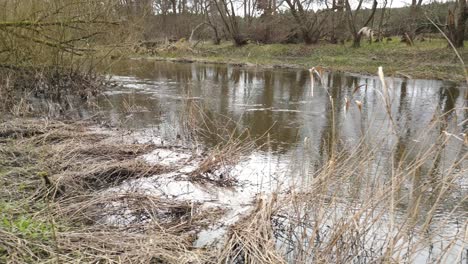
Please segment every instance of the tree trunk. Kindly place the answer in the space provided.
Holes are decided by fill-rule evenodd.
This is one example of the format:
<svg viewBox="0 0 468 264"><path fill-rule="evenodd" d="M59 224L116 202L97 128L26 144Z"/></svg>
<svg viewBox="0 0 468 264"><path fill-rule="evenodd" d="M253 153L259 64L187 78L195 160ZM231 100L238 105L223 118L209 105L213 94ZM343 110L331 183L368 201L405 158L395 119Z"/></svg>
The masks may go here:
<svg viewBox="0 0 468 264"><path fill-rule="evenodd" d="M215 45L219 45L221 41L221 37L219 35L218 29L215 22L210 18L210 12L208 8L208 6L207 5L204 9L206 14L206 23L212 28L213 32L213 42Z"/></svg>
<svg viewBox="0 0 468 264"><path fill-rule="evenodd" d="M465 26L466 18L467 18L465 10L466 6L465 0L458 0L456 5L453 10L449 9L448 14L447 20L447 24L448 36L453 45L458 48L463 46Z"/></svg>
<svg viewBox="0 0 468 264"><path fill-rule="evenodd" d="M362 34L357 33L359 32L356 23L356 16L362 5L363 1L364 0L360 0L358 6L354 11L354 15L349 0L345 0L347 17L349 29L353 36L353 47L358 48L356 47L360 47L360 43L362 35ZM376 11L377 5L377 0L374 0L372 8L371 13L364 24L363 23L362 27L366 27L373 19Z"/></svg>
<svg viewBox="0 0 468 264"><path fill-rule="evenodd" d="M456 30L455 34L456 36L454 44L456 48L457 47L462 47L465 45L463 44L464 40L465 26L467 18L466 1L467 0L458 0L458 9L456 21Z"/></svg>
<svg viewBox="0 0 468 264"><path fill-rule="evenodd" d="M171 0L172 10L174 15L178 14L177 13L177 5L176 0Z"/></svg>
<svg viewBox="0 0 468 264"><path fill-rule="evenodd" d="M384 5L382 9L381 7L381 14L379 22L377 35L377 39L376 41L382 42L383 38L383 34L382 29L385 16L386 9L387 5L387 0L384 0Z"/></svg>
<svg viewBox="0 0 468 264"><path fill-rule="evenodd" d="M413 1L413 4L410 6L409 15L408 21L406 23L406 29L404 33L404 36L410 45L413 45L410 43L414 43L414 40L416 36L417 22L417 17L419 10L419 6L416 6L416 1Z"/></svg>
<svg viewBox="0 0 468 264"><path fill-rule="evenodd" d="M345 28L344 21L344 0L333 0L333 4L332 8L334 12L331 14L332 20L332 31L330 41L332 44L343 43L344 39L344 32Z"/></svg>
<svg viewBox="0 0 468 264"><path fill-rule="evenodd" d="M229 34L233 41L236 46L241 46L247 44L247 39L243 37L240 32L238 24L236 18L234 5L231 0L230 0L230 7L225 0L212 0L212 2L215 6L220 16L222 23L223 21L225 31Z"/></svg>
<svg viewBox="0 0 468 264"><path fill-rule="evenodd" d="M313 44L317 42L316 38L312 36L311 35L312 28L309 26L310 22L309 22L305 13L302 6L301 2L293 0L294 4L291 0L285 0L290 9L292 15L300 29L305 44Z"/></svg>
<svg viewBox="0 0 468 264"><path fill-rule="evenodd" d="M192 45L194 35L197 30L203 26L208 25L208 23L204 22L203 22L199 24L193 29L192 29L189 39L189 41Z"/></svg>
<svg viewBox="0 0 468 264"><path fill-rule="evenodd" d="M213 44L215 45L219 45L221 42L221 38L220 38L217 30L215 29L214 29Z"/></svg>
<svg viewBox="0 0 468 264"><path fill-rule="evenodd" d="M353 36L353 47L355 48L359 48L360 46L361 38L362 34L357 34Z"/></svg>

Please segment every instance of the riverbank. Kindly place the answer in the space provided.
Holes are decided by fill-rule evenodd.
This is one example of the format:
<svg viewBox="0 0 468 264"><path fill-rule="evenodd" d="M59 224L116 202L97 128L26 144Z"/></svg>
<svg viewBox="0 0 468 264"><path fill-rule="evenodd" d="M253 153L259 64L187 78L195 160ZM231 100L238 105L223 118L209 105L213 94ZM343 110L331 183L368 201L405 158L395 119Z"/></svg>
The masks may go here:
<svg viewBox="0 0 468 264"><path fill-rule="evenodd" d="M55 119L14 118L0 123L0 236L0 263L40 263L47 262L70 263L120 262L131 263L217 263L221 260L230 258L235 249L216 247L225 239L230 239L229 243L237 243L228 231L246 223L264 209L271 199L267 197L256 197L256 187L241 182L231 172L240 160L253 146L251 141L237 141L232 139L224 145L201 152L180 144L140 134L100 126L89 120L62 121ZM269 231L269 251L261 254L275 255L272 240L274 235Z"/></svg>
<svg viewBox="0 0 468 264"><path fill-rule="evenodd" d="M122 57L144 58L185 62L226 63L244 66L272 68L302 68L307 69L317 65L336 71L376 75L377 68L382 65L387 76L407 77L411 78L465 81L463 69L456 55L452 49L447 47L446 41L442 39L428 39L423 42L417 41L414 46L409 46L395 38L389 42L375 43L369 44L363 40L361 48L352 48L349 43L345 45L334 45L326 43L315 45L291 44L250 44L240 47L235 47L231 42L224 42L220 45L216 45L206 42L200 42L194 47L187 42L181 41L172 44L151 46L138 45L129 51L118 47L110 48L104 48L105 52L111 52L114 58ZM468 61L468 50L460 49L461 58Z"/></svg>
<svg viewBox="0 0 468 264"><path fill-rule="evenodd" d="M292 150L290 157L277 155L274 148L276 130L255 134L252 125L237 126L218 106L215 113L209 111L204 98L187 97L184 89L172 94L166 91L187 86L173 74L185 77L203 66L138 60L131 60L126 73L114 86L106 87L103 97L113 105L110 117L96 103L94 110L71 121L66 117L17 118L1 115L0 130L0 226L0 263L296 263L300 262L351 263L358 259L364 263L387 262L462 262L466 260L466 201L467 143L463 128L465 117L457 105L458 89L407 86L408 97L430 102L427 92L435 93L443 112L436 106L422 110L430 116L429 124L421 121L420 111L412 110L409 120L400 99L399 110L388 113L388 120L395 132L383 129L357 137L344 133L342 120L362 122L371 129L383 126L369 117L379 115L366 105L385 105L394 102L382 88L353 88L357 100L364 102L364 107L353 100L348 106L333 90L342 91L341 81L319 100L309 102L325 110L327 102L348 113L341 117L338 111L332 116L319 115L312 122L287 114L288 123L281 123L278 114L271 119L281 127L291 127L296 119L301 121L301 129L313 128L312 132L322 134L318 143L307 137L289 143L301 151ZM145 101L136 99L138 94L147 98L156 97L146 105L153 105L160 98L168 103L160 107L186 105L185 110L176 115L181 121L167 123L178 136L164 134L163 124L155 125L138 113L154 117L169 116L155 108L145 108ZM118 119L119 112L126 121L139 120L146 124L143 128L127 126L120 122L107 122L108 118ZM266 108L262 105L250 105L253 114L288 110L293 108ZM210 93L218 83L205 78L200 83L207 84L208 97L230 98ZM210 71L218 68L220 81L230 80L228 67L210 67ZM305 97L286 94L287 102L304 104ZM268 97L282 100L273 89L258 86L256 93L270 89ZM130 75L130 69L144 70L147 63L149 75ZM216 144L205 144L203 138L217 137ZM81 111L71 105L58 112ZM110 94L119 92L125 96L118 100ZM372 102L373 91L382 95ZM241 90L228 84L224 90ZM324 128L310 126L323 121ZM198 89L188 77L192 90ZM286 84L276 86L286 91ZM411 110L419 108L413 101ZM155 72L162 75L151 79ZM44 100L48 106L54 101ZM290 71L279 74L297 74ZM242 114L250 115L247 108Z"/></svg>
<svg viewBox="0 0 468 264"><path fill-rule="evenodd" d="M102 129L87 121L65 122L54 120L20 118L2 122L0 126L0 205L0 263L42 263L46 262L69 263L88 263L121 261L127 263L143 262L174 263L208 263L213 251L196 249L191 246L198 231L209 224L220 212L216 210L202 210L199 203L169 199L155 193L151 194L128 190L124 192L119 186L132 180L161 176L178 168L182 162L161 163L149 164L140 157L155 150L182 152L179 146L159 146L153 143L130 143L114 130Z"/></svg>
<svg viewBox="0 0 468 264"><path fill-rule="evenodd" d="M451 167L448 172L424 189L414 186L418 202L407 208L408 212L400 215L381 206L404 201L407 197L401 194L406 184L420 169L425 160L404 167L405 171L397 171L391 185L383 182L364 190L363 196L349 200L350 185L371 182L375 176L362 173L368 162L374 159L373 151L357 147L352 153L342 153L319 169L307 185L296 187L292 181L269 176L277 186L269 192L249 191L249 187L237 180L251 175L239 174L233 178L225 178L228 161L243 149L232 143L200 154L182 146L167 144L161 145L149 142L139 142L115 131L100 128L87 121L66 122L36 119L13 119L0 125L0 195L0 262L11 263L121 263L281 263L298 262L295 257L310 261L316 258L328 263L351 263L349 256L358 256L364 263L385 262L401 262L422 258L443 258L455 263L466 259L462 242L467 226L462 215L456 232L447 233L446 224L453 211L441 219L435 212L443 207L442 201L461 188L457 183L463 180L464 169L455 171ZM433 257L425 255L428 244L436 249ZM436 247L437 241L451 243L449 247ZM430 203L419 202L420 197L428 195ZM432 236L423 235L434 229ZM403 236L399 230L409 230ZM388 217L393 217L394 222L389 223ZM396 240L404 246L394 245ZM432 209L426 214L426 206Z"/></svg>

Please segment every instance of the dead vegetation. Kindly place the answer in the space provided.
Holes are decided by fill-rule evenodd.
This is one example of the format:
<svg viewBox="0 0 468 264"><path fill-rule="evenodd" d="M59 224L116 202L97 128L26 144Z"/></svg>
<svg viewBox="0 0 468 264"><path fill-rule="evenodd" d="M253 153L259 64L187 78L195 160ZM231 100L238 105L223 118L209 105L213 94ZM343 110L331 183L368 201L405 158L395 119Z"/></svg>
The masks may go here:
<svg viewBox="0 0 468 264"><path fill-rule="evenodd" d="M286 263L285 259L276 249L276 239L271 221L278 208L277 195L273 195L270 197L266 196L257 198L254 210L242 220L232 227L229 234L225 245L219 256L220 262L225 263Z"/></svg>
<svg viewBox="0 0 468 264"><path fill-rule="evenodd" d="M132 46L131 51L136 54L143 55L149 55L154 56L160 54L175 53L179 53L181 52L191 54L195 54L199 52L194 48L192 44L184 38L182 38L178 40L169 40L167 39L159 41L141 41Z"/></svg>
<svg viewBox="0 0 468 264"><path fill-rule="evenodd" d="M251 142L247 143L247 142L238 138L224 143L209 151L206 156L196 169L189 174L192 181L201 182L209 182L224 187L234 186L236 182L236 178L231 175L230 172L233 166L237 164L242 158L244 153L251 151L254 147Z"/></svg>
<svg viewBox="0 0 468 264"><path fill-rule="evenodd" d="M197 142L203 138L208 141L213 141L217 144L211 147L203 156L196 169L191 172L189 176L192 181L203 183L208 182L223 187L231 187L235 185L237 180L231 173L234 166L238 163L256 148L256 139L251 139L247 129L240 130L235 121L223 116L219 117L215 119L196 102L188 102L186 115L182 117L182 122L185 127L186 134L193 135L191 140Z"/></svg>
<svg viewBox="0 0 468 264"><path fill-rule="evenodd" d="M132 193L122 193L110 190L125 181L157 175L171 169L158 165L149 165L137 157L152 150L156 146L145 144L118 144L108 140L113 135L109 133L91 131L87 123L65 123L54 121L15 119L1 124L0 131L2 142L0 149L0 171L2 188L0 194L4 202L0 202L2 223L0 230L0 257L1 261L19 263L56 261L69 263L96 262L112 263L116 262L195 263L207 263L212 257L209 251L193 249L192 244L198 229L210 223L210 214L218 214L217 210L210 212L198 210L198 204L167 200L150 194Z"/></svg>
<svg viewBox="0 0 468 264"><path fill-rule="evenodd" d="M109 84L104 77L70 68L66 69L58 67L43 67L39 68L31 67L17 67L9 65L0 65L0 111L18 116L31 116L46 115L54 117L62 116L68 111L75 108L79 104L86 103L89 99L93 98Z"/></svg>
<svg viewBox="0 0 468 264"><path fill-rule="evenodd" d="M431 173L434 162L442 150L439 145L428 145L423 142L407 154L388 176L365 172L382 145L364 141L345 152L336 153L332 159L317 170L308 182L259 196L250 213L230 227L222 247L201 249L192 247L199 231L220 219L221 210L203 210L200 203L165 199L154 194L135 191L119 192L119 185L130 180L157 175L172 170L168 167L143 163L138 157L158 147L150 144L112 144L112 133L91 131L88 123L66 123L54 121L17 119L1 124L2 144L0 148L1 197L0 259L5 262L28 263L46 262L85 263L221 263L353 263L359 260L364 263L411 261L430 246L436 249L439 244L446 244L441 250L429 251L431 262L466 259L461 242L466 238L466 217L457 215L458 208L466 202L466 195L454 204L454 209L443 209L443 201L450 198L452 193L463 192L462 186L457 186L467 172L463 164L466 153L456 158L453 163L440 167L432 180L414 183L422 173ZM195 172L203 173L210 165L215 172L223 167L207 162L218 156L210 154ZM459 219L457 232L446 233L445 226L452 218ZM435 140L441 144L448 144L447 135L443 133ZM403 206L408 198L410 202L405 215L396 206ZM435 212L440 210L450 210L443 218ZM410 181L414 184L410 193L405 191ZM436 128L445 121L434 121L432 128ZM230 153L226 149L223 158L226 163ZM222 183L208 183L220 186L226 186Z"/></svg>

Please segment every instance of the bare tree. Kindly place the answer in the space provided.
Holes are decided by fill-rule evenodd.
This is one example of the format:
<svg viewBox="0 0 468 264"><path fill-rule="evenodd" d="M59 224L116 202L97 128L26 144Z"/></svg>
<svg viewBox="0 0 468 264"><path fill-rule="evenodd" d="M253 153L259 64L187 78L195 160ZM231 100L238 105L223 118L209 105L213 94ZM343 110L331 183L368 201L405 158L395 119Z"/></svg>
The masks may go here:
<svg viewBox="0 0 468 264"><path fill-rule="evenodd" d="M381 12L378 27L377 32L377 36L376 41L382 41L383 37L383 28L384 22L386 15L386 10L388 2L387 0L384 0L384 3L382 9L381 7Z"/></svg>
<svg viewBox="0 0 468 264"><path fill-rule="evenodd" d="M243 0L244 13L244 17L248 25L251 25L257 8L262 9L262 5L269 2L269 3L273 2L273 4L277 3L275 1L277 0Z"/></svg>
<svg viewBox="0 0 468 264"><path fill-rule="evenodd" d="M348 25L351 33L353 37L353 47L360 47L360 41L362 36L363 35L359 33L360 28L365 27L373 20L376 10L378 4L377 0L373 0L373 3L370 15L369 16L361 26L357 25L357 16L359 11L361 10L362 6L364 0L359 0L357 8L354 10L352 10L350 2L350 0L345 0Z"/></svg>
<svg viewBox="0 0 468 264"><path fill-rule="evenodd" d="M212 0L212 3L215 7L219 14L225 30L230 36L233 41L237 46L241 46L247 44L247 40L242 34L239 27L238 20L235 13L235 9L234 5L233 0Z"/></svg>
<svg viewBox="0 0 468 264"><path fill-rule="evenodd" d="M221 40L220 36L219 35L217 25L214 18L212 17L214 16L210 10L211 6L211 1L205 1L205 5L203 6L202 4L202 7L205 11L204 17L205 17L204 21L193 28L190 35L189 40L191 42L193 42L193 38L196 31L204 27L208 27L212 29L213 33L213 42L215 45L219 45Z"/></svg>
<svg viewBox="0 0 468 264"><path fill-rule="evenodd" d="M302 34L303 39L306 44L310 44L317 43L320 37L321 32L324 25L325 18L321 19L317 13L313 9L309 9L304 8L303 2L299 0L285 0L285 1L289 8L294 19Z"/></svg>
<svg viewBox="0 0 468 264"><path fill-rule="evenodd" d="M218 27L216 23L212 17L211 17L209 13L206 13L206 22L211 28L213 32L213 42L215 45L219 45L221 41L221 38L219 32Z"/></svg>
<svg viewBox="0 0 468 264"><path fill-rule="evenodd" d="M87 44L99 35L103 35L107 29L118 24L117 22L111 20L113 6L106 9L102 8L98 10L99 4L94 5L81 3L77 4L72 1L64 1L56 5L52 2L42 1L32 7L26 2L16 0L5 2L4 7L9 9L8 16L4 17L0 20L0 39L5 40L0 42L0 54L24 62L34 57L39 57L39 53L44 53L44 57L48 59L53 59L50 54L54 54L57 60L66 54L73 55L81 55L90 50ZM0 57L0 61L7 60Z"/></svg>
<svg viewBox="0 0 468 264"><path fill-rule="evenodd" d="M334 44L344 41L344 33L343 31L345 27L344 24L344 9L345 7L344 0L334 0L332 1L331 14L331 23L330 42Z"/></svg>
<svg viewBox="0 0 468 264"><path fill-rule="evenodd" d="M463 47L464 38L466 21L468 17L468 10L466 6L466 0L457 0L455 5L453 9L449 9L448 12L447 22L448 36L455 47Z"/></svg>
<svg viewBox="0 0 468 264"><path fill-rule="evenodd" d="M421 9L422 1L424 0L412 0L409 11L409 15L407 19L406 18L405 28L405 32L403 32L403 36L402 36L409 45L412 45L416 36L418 29L418 17L419 17L421 13Z"/></svg>
<svg viewBox="0 0 468 264"><path fill-rule="evenodd" d="M261 38L262 42L266 43L270 42L271 38L272 30L272 22L274 18L276 7L276 1L274 0L259 0L258 3L258 9L263 11L262 15L260 17L260 22L265 25L263 30L265 32Z"/></svg>

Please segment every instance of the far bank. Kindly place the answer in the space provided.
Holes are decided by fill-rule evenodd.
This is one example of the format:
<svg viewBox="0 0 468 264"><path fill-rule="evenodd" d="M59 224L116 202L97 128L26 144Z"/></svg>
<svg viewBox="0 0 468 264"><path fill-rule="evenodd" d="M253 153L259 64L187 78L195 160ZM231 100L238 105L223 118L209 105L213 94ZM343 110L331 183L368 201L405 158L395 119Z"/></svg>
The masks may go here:
<svg viewBox="0 0 468 264"><path fill-rule="evenodd" d="M413 47L400 42L396 37L393 40L370 44L363 40L361 48L352 48L350 43L339 45L324 43L316 45L292 44L264 44L250 43L241 47L236 47L230 42L224 42L219 45L214 45L208 42L190 43L184 40L173 43L144 42L113 47L103 47L100 51L110 52L113 58L125 57L148 58L162 60L170 60L182 62L224 63L267 68L308 68L316 66L321 66L331 70L365 74L376 74L378 66L383 66L386 75L399 77L461 81L465 80L463 67L454 51L447 46L447 42L442 39L428 39L416 42ZM468 59L468 51L462 49L458 50L463 60Z"/></svg>

